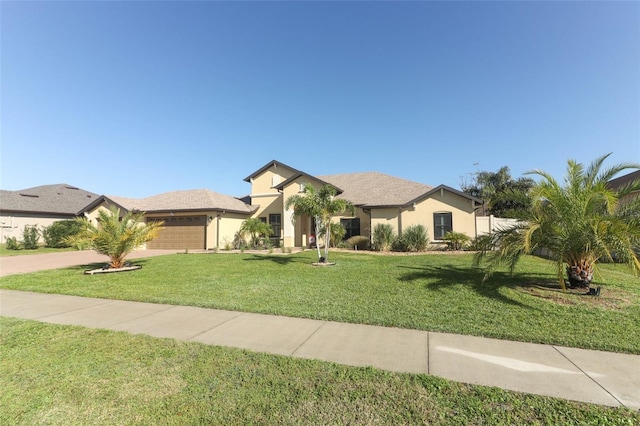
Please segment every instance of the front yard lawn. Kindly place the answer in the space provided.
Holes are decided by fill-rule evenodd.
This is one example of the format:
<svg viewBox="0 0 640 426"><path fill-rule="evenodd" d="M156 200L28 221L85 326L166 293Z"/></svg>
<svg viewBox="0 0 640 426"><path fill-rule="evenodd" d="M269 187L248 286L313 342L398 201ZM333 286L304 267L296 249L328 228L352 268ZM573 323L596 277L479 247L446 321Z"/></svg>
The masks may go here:
<svg viewBox="0 0 640 426"><path fill-rule="evenodd" d="M95 265L4 277L0 279L2 288L138 301L185 305L435 331L630 353L640 353L640 281L622 265L602 265L604 279L596 277L596 285L602 286L601 297L586 296L582 293L563 293L558 290L552 263L535 257L527 257L520 262L514 276L497 272L488 283L481 285L482 271L473 268L471 254L456 255L438 254L403 256L331 252L332 267L314 267L315 251L293 254L180 254L135 260L143 269L133 272L87 276L81 272Z"/></svg>
<svg viewBox="0 0 640 426"><path fill-rule="evenodd" d="M18 319L0 318L0 339L2 343L2 360L0 370L0 425L78 425L82 424L173 425L195 424L228 425L262 424L277 425L318 425L337 424L360 425L495 425L543 424L548 425L634 425L640 423L640 414L629 409L605 407L452 382L432 376L391 373L369 368L348 367L325 362L290 358L180 341L79 327L54 325Z"/></svg>

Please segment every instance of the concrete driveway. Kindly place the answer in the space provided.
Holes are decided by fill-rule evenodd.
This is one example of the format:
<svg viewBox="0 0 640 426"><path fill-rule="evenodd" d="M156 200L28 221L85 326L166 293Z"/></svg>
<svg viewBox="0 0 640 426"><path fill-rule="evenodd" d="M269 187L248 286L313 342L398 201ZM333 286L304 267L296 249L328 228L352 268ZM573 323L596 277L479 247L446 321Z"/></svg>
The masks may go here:
<svg viewBox="0 0 640 426"><path fill-rule="evenodd" d="M105 255L101 255L92 250L86 250L84 251L72 251L66 252L0 257L0 277L9 275L33 272L41 270L57 269L80 265L85 265L95 263L108 263L109 258ZM138 250L127 256L127 259L143 258L177 253L177 250Z"/></svg>

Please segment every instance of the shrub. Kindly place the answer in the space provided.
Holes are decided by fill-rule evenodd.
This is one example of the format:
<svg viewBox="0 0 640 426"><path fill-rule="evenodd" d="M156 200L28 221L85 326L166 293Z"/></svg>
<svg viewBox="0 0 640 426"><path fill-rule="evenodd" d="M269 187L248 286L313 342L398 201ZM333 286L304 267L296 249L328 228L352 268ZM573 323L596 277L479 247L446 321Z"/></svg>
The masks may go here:
<svg viewBox="0 0 640 426"><path fill-rule="evenodd" d="M487 235L482 235L477 237L471 241L467 248L468 250L475 251L489 251L493 249L493 240L490 234L485 234Z"/></svg>
<svg viewBox="0 0 640 426"><path fill-rule="evenodd" d="M380 251L388 251L392 248L393 240L394 240L393 227L389 224L378 224L374 227L373 236L373 246L375 250Z"/></svg>
<svg viewBox="0 0 640 426"><path fill-rule="evenodd" d="M36 226L26 225L23 230L23 240L22 244L23 248L29 250L33 250L38 248L38 242L40 233Z"/></svg>
<svg viewBox="0 0 640 426"><path fill-rule="evenodd" d="M67 238L77 234L81 230L82 226L78 221L70 220L62 220L54 223L47 227L43 228L42 234L46 247L57 248L61 248L70 247Z"/></svg>
<svg viewBox="0 0 640 426"><path fill-rule="evenodd" d="M18 242L16 237L7 237L6 240L6 246L7 250L21 250L22 248L21 244Z"/></svg>
<svg viewBox="0 0 640 426"><path fill-rule="evenodd" d="M234 235L234 239L232 245L233 249L239 250L237 249L243 250L247 248L247 243L242 233L238 232L237 231Z"/></svg>
<svg viewBox="0 0 640 426"><path fill-rule="evenodd" d="M334 222L331 222L329 226L330 226L329 232L330 238L330 247L337 247L344 237L346 233L346 230L342 224Z"/></svg>
<svg viewBox="0 0 640 426"><path fill-rule="evenodd" d="M365 236L357 235L358 236L353 236L346 240L346 242L349 248L354 247L358 249L365 250L369 247L369 238Z"/></svg>
<svg viewBox="0 0 640 426"><path fill-rule="evenodd" d="M429 238L426 229L423 225L415 225L407 228L398 236L394 239L393 248L394 251L417 252L426 250L429 244Z"/></svg>
<svg viewBox="0 0 640 426"><path fill-rule="evenodd" d="M442 239L447 242L450 249L458 251L462 249L472 239L464 233L449 231L444 236Z"/></svg>

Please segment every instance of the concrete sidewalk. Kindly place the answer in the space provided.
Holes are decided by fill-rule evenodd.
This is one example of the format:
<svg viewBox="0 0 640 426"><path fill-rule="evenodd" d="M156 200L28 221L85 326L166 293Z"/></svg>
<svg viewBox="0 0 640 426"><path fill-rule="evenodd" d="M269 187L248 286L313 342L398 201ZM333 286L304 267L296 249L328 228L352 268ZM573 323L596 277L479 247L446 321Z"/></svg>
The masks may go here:
<svg viewBox="0 0 640 426"><path fill-rule="evenodd" d="M0 289L0 315L41 321L50 323L76 325L231 347L301 358L315 359L355 366L371 366L389 371L429 374L456 381L498 387L510 390L610 406L625 406L636 410L640 409L640 356L448 334L411 330L199 308L26 292Z"/></svg>

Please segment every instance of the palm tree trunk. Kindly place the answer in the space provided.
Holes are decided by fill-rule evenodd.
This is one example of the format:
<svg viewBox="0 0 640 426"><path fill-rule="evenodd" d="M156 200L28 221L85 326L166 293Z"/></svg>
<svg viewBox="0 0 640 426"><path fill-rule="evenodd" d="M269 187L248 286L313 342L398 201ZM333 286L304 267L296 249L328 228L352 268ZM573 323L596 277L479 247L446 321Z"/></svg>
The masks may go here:
<svg viewBox="0 0 640 426"><path fill-rule="evenodd" d="M580 287L581 288L588 288L593 278L593 267L592 263L586 260L580 260L567 266L566 270L570 288Z"/></svg>
<svg viewBox="0 0 640 426"><path fill-rule="evenodd" d="M319 245L319 237L318 232L320 228L319 224L319 220L316 216L314 219L315 232L314 232L316 237L315 239L316 249L317 247L318 258L319 262L322 257Z"/></svg>
<svg viewBox="0 0 640 426"><path fill-rule="evenodd" d="M326 228L327 229L325 233L325 247L324 251L325 253L325 257L324 255L325 262L328 262L328 254L330 242L330 223L327 223Z"/></svg>

